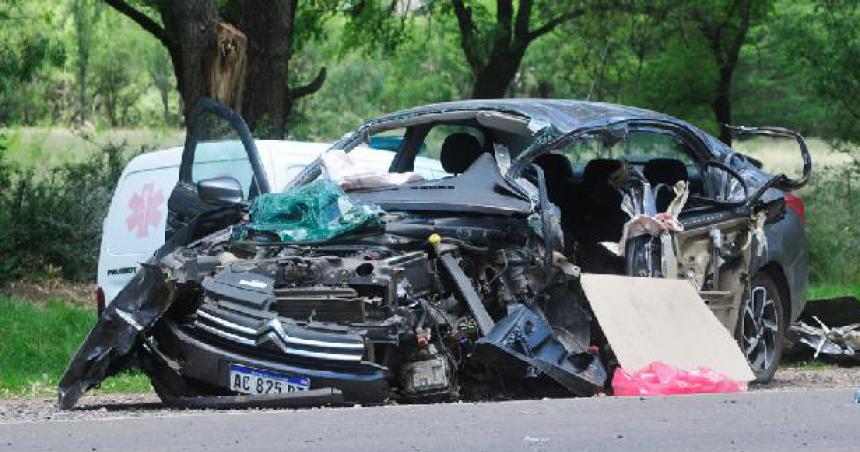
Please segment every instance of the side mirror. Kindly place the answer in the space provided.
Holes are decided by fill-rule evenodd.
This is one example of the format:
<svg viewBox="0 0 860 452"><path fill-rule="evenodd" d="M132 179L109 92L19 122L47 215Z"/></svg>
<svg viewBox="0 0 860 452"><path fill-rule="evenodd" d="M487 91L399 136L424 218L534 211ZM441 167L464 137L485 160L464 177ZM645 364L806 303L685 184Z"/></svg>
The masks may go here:
<svg viewBox="0 0 860 452"><path fill-rule="evenodd" d="M238 180L229 176L222 176L220 177L212 178L199 181L196 186L199 198L206 203L218 206L225 206L243 203L244 195L242 187Z"/></svg>

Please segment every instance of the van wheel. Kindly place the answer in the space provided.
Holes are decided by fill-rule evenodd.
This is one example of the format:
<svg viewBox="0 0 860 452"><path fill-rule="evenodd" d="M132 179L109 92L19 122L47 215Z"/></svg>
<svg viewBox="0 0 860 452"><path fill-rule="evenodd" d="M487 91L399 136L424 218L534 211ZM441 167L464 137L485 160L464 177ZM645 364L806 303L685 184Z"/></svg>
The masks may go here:
<svg viewBox="0 0 860 452"><path fill-rule="evenodd" d="M745 294L740 307L738 322L735 337L748 361L755 376L755 383L766 383L772 379L778 367L782 353L786 323L783 301L777 286L765 272L759 272L752 280L751 289Z"/></svg>

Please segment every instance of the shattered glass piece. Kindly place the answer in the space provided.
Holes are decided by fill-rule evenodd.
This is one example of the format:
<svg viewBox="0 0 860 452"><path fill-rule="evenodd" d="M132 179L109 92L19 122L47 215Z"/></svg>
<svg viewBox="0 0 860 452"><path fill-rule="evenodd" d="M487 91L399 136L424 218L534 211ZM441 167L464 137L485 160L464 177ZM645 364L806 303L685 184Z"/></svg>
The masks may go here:
<svg viewBox="0 0 860 452"><path fill-rule="evenodd" d="M528 129L534 134L550 126L550 123L544 120L532 118L528 124Z"/></svg>
<svg viewBox="0 0 860 452"><path fill-rule="evenodd" d="M250 222L245 231L245 237L250 231L275 233L282 241L299 242L324 241L361 229L380 225L379 215L382 211L377 207L353 200L331 180L321 179L286 193L271 193L263 194L256 198L250 209Z"/></svg>

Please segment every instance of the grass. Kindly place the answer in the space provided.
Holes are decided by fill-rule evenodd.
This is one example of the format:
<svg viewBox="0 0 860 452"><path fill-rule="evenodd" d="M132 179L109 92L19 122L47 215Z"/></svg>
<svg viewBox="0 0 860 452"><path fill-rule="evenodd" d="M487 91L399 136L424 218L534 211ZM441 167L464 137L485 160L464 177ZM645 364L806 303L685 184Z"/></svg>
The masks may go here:
<svg viewBox="0 0 860 452"><path fill-rule="evenodd" d="M67 162L81 161L91 154L100 151L107 144L125 144L126 148L136 150L142 147L148 149L162 149L175 146L183 146L185 130L165 129L116 129L98 130L88 134L86 138L79 132L67 128L57 127L16 127L5 130L8 141L8 159L22 166L42 169L54 167Z"/></svg>
<svg viewBox="0 0 860 452"><path fill-rule="evenodd" d="M71 357L86 336L96 319L95 311L55 300L40 304L0 296L0 330L4 334L0 344L0 398L23 396L50 396L56 394L56 385ZM150 389L148 379L138 372L130 371L107 380L97 392L146 392Z"/></svg>
<svg viewBox="0 0 860 452"><path fill-rule="evenodd" d="M763 169L772 173L784 172L791 177L799 177L802 169L802 162L797 143L791 140L758 137L753 139L732 142L733 149L758 159L763 162ZM853 159L849 153L836 151L828 141L812 137L806 139L813 163L813 171L819 170L825 167L839 167L850 163Z"/></svg>
<svg viewBox="0 0 860 452"><path fill-rule="evenodd" d="M780 363L779 368L782 369L800 370L807 371L819 371L831 369L837 369L840 367L836 364L822 361L811 360L809 361L790 361L788 362L784 361Z"/></svg>
<svg viewBox="0 0 860 452"><path fill-rule="evenodd" d="M811 285L808 291L808 300L826 299L847 296L854 296L860 299L860 284L846 284L824 283Z"/></svg>

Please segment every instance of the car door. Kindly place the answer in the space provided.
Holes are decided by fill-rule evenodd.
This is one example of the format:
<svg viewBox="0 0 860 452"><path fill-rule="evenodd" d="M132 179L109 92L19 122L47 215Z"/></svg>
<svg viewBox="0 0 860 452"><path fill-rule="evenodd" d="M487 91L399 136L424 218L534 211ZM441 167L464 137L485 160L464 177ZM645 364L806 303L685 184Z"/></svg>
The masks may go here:
<svg viewBox="0 0 860 452"><path fill-rule="evenodd" d="M242 202L247 203L259 194L269 192L270 188L254 141L244 120L224 104L209 98L202 98L195 106L188 122L189 125L180 165L178 182L171 193L168 203L168 215L165 237L169 238L196 216L204 212L222 207L208 203L199 197L198 184L202 181L223 177L232 177L242 186Z"/></svg>

